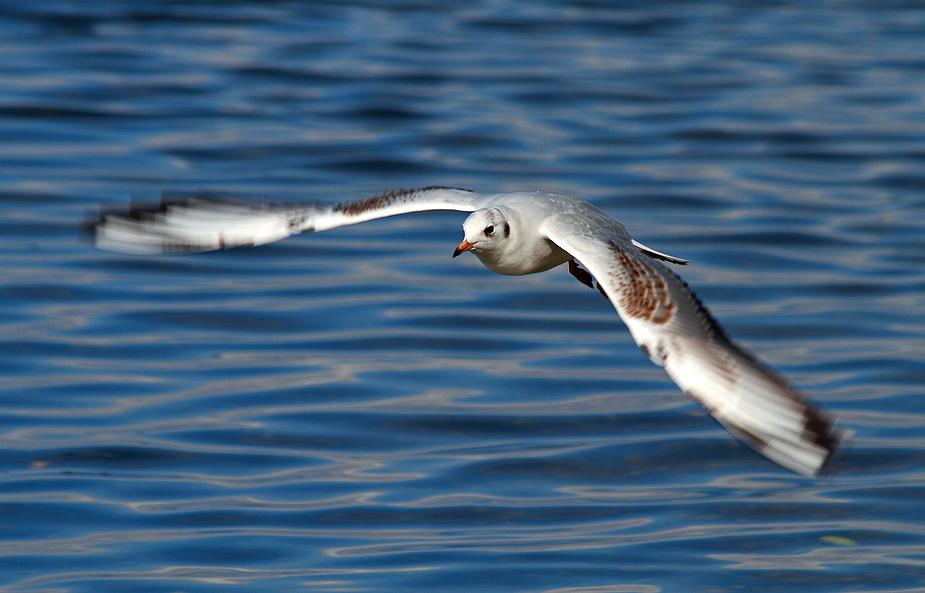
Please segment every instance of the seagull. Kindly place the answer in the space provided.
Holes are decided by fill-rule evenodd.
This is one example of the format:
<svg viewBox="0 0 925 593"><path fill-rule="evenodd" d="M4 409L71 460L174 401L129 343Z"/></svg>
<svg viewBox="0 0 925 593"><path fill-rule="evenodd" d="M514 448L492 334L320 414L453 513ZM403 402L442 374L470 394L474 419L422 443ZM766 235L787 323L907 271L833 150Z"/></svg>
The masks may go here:
<svg viewBox="0 0 925 593"><path fill-rule="evenodd" d="M703 406L730 433L772 461L795 472L812 478L823 468L838 442L832 423L782 378L733 341L683 281L666 264L685 265L690 262L656 251L632 239L625 226L588 202L567 196L528 192L485 194L459 188L435 187L391 191L363 199L328 205L252 205L196 196L164 201L155 209L133 209L126 215L104 212L86 225L99 249L131 254L193 253L265 244L304 232L316 232L405 213L436 210L471 212L463 223L464 239L453 251L453 258L470 251L492 272L514 276L542 272L566 263L571 274L588 287L596 287L609 299L640 349L688 395Z"/></svg>

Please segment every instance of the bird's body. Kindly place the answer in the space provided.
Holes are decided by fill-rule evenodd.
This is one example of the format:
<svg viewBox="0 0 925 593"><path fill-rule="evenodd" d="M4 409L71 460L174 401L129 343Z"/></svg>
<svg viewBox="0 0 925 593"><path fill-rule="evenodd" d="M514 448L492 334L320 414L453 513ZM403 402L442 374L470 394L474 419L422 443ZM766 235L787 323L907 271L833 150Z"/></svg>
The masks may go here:
<svg viewBox="0 0 925 593"><path fill-rule="evenodd" d="M471 250L488 269L507 276L543 272L567 262L571 273L590 287L592 275L628 327L635 341L654 363L663 367L682 390L699 402L733 434L778 464L805 475L814 475L822 468L836 444L830 423L805 403L787 383L731 341L682 280L662 262L689 263L644 246L631 238L625 226L588 202L565 196L534 193L481 194L456 188L435 187L396 191L331 206L265 207L242 206L196 199L162 207L158 212L136 211L129 217L106 215L92 226L99 248L131 253L196 252L272 242L300 232L319 231L393 215L426 210L454 210L472 212L463 225L465 237L453 256ZM588 272L577 267L578 259Z"/></svg>

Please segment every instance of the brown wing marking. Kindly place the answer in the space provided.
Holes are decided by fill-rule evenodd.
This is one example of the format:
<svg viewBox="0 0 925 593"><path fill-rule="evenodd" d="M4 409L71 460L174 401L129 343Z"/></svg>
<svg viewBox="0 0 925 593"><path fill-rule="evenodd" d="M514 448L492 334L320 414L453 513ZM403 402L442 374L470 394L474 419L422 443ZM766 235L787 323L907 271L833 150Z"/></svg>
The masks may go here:
<svg viewBox="0 0 925 593"><path fill-rule="evenodd" d="M621 269L617 273L624 278L618 303L625 313L630 317L646 320L658 324L664 324L671 320L677 308L676 304L671 300L668 286L661 274L645 263L631 256L611 240L610 246Z"/></svg>
<svg viewBox="0 0 925 593"><path fill-rule="evenodd" d="M410 190L406 189L395 190L373 196L357 201L340 203L333 206L333 211L342 213L346 216L359 216L369 211L384 208L401 201L417 193L425 191L442 189L447 190L453 190L471 192L471 190L441 186L432 186Z"/></svg>

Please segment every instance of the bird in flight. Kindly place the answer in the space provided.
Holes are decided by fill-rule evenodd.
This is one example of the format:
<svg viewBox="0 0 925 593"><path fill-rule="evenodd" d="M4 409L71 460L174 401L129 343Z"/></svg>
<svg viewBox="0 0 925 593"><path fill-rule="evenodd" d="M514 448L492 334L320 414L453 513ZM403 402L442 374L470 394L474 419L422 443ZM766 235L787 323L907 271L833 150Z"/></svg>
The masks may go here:
<svg viewBox="0 0 925 593"><path fill-rule="evenodd" d="M831 423L780 377L733 341L686 285L666 264L684 265L690 262L651 249L631 238L625 226L590 203L567 196L536 193L485 194L451 187L431 187L409 190L397 190L358 200L329 205L280 206L236 204L227 201L195 197L164 203L154 210L134 209L126 215L104 213L87 225L98 248L130 254L192 253L271 243L302 232L316 232L399 214L433 210L471 211L463 224L464 238L452 255L471 252L491 271L506 275L520 275L542 272L566 263L571 274L590 288L596 286L609 299L640 349L667 373L682 390L699 403L729 432L772 461L804 476L814 476L822 469L838 442Z"/></svg>

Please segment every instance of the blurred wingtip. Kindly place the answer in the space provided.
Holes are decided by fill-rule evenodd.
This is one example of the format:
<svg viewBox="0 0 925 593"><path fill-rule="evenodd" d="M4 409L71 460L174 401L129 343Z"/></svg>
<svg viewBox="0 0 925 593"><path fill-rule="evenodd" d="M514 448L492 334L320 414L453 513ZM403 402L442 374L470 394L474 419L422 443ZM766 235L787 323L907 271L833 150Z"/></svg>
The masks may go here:
<svg viewBox="0 0 925 593"><path fill-rule="evenodd" d="M842 466L851 449L851 437L854 432L835 426L833 417L827 414L824 417L829 424L830 429L826 440L823 445L828 448L828 454L815 473L814 477L824 479L830 479L839 474Z"/></svg>
<svg viewBox="0 0 925 593"><path fill-rule="evenodd" d="M96 248L119 253L138 255L185 254L259 245L280 240L304 230L298 223L302 219L289 208L248 199L233 198L230 194L198 190L194 192L164 191L158 200L131 200L127 207L117 208L101 207L97 213L88 213L82 224L83 235L89 238Z"/></svg>

